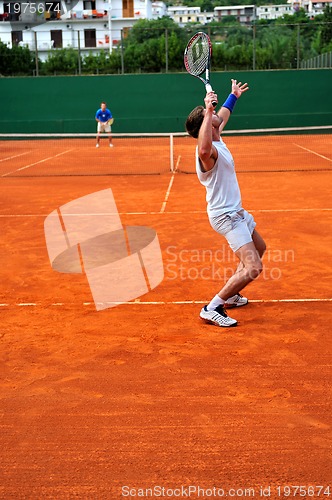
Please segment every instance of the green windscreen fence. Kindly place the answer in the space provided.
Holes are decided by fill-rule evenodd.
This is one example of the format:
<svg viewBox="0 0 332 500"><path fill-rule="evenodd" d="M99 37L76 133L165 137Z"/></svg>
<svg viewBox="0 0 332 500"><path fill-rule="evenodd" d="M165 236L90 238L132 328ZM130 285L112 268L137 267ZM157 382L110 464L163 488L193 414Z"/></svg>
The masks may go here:
<svg viewBox="0 0 332 500"><path fill-rule="evenodd" d="M197 79L184 72L173 74L159 74L22 78L0 78L0 133L94 133L96 129L95 114L102 101L106 101L115 119L112 129L114 133L156 133L185 132L184 126L187 115L196 105L204 104L205 86ZM332 124L332 69L313 70L212 72L211 77L212 86L218 94L220 106L231 91L231 77L243 82L248 82L249 90L237 103L228 126L235 130L248 129L320 126Z"/></svg>

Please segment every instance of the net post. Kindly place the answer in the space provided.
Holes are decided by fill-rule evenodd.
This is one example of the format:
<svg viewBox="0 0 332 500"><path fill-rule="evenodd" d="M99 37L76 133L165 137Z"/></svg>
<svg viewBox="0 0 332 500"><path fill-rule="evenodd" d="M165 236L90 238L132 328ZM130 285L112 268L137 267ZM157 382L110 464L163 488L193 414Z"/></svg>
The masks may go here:
<svg viewBox="0 0 332 500"><path fill-rule="evenodd" d="M81 75L81 54L80 37L80 30L77 31L78 39L77 38L78 46L78 74Z"/></svg>
<svg viewBox="0 0 332 500"><path fill-rule="evenodd" d="M125 71L124 66L124 40L123 27L120 32L121 38L121 70L121 74L123 75Z"/></svg>
<svg viewBox="0 0 332 500"><path fill-rule="evenodd" d="M168 30L166 27L165 32L165 72L168 73Z"/></svg>
<svg viewBox="0 0 332 500"><path fill-rule="evenodd" d="M35 65L36 75L38 78L39 74L39 69L38 52L37 37L37 33L38 32L34 31L34 35L35 53Z"/></svg>
<svg viewBox="0 0 332 500"><path fill-rule="evenodd" d="M174 172L174 137L172 133L170 133L170 170L173 174Z"/></svg>
<svg viewBox="0 0 332 500"><path fill-rule="evenodd" d="M297 70L301 69L300 68L300 24L297 24Z"/></svg>
<svg viewBox="0 0 332 500"><path fill-rule="evenodd" d="M252 25L253 31L252 29L253 35L253 46L252 63L252 68L254 72L256 69L256 25L255 20Z"/></svg>

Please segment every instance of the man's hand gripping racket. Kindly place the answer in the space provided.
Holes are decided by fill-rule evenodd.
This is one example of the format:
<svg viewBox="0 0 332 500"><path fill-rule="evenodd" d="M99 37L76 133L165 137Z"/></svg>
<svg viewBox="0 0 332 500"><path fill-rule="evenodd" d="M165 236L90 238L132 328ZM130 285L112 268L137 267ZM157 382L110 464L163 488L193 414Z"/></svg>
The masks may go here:
<svg viewBox="0 0 332 500"><path fill-rule="evenodd" d="M210 70L212 50L211 42L209 36L203 32L198 32L190 39L184 53L184 65L189 74L198 78L204 83L207 93L213 92L210 82ZM218 103L214 100L213 104L214 108Z"/></svg>

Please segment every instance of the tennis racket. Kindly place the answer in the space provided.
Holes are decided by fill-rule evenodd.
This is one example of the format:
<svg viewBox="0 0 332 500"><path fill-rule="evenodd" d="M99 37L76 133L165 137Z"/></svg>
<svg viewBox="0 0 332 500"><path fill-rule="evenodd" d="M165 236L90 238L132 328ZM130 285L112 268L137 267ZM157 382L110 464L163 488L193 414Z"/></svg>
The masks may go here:
<svg viewBox="0 0 332 500"><path fill-rule="evenodd" d="M213 91L209 81L210 77L210 70L212 50L211 42L209 36L203 32L197 32L189 41L184 53L184 65L189 74L198 78L204 83L207 92L211 92ZM213 106L217 106L217 102L213 102Z"/></svg>
<svg viewBox="0 0 332 500"><path fill-rule="evenodd" d="M113 117L109 119L107 123L110 125L112 125L114 122L114 118Z"/></svg>

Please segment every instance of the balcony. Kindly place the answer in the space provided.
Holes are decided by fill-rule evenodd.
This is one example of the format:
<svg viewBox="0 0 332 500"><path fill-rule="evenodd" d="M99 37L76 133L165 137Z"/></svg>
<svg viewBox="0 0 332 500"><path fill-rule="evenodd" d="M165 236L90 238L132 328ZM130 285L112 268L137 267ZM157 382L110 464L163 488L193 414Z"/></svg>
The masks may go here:
<svg viewBox="0 0 332 500"><path fill-rule="evenodd" d="M71 19L80 20L87 19L91 20L92 19L98 19L108 17L108 13L107 10L78 10L76 11L72 10L71 13Z"/></svg>

